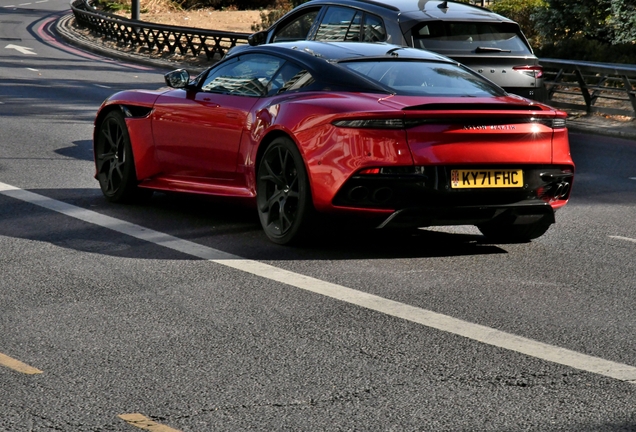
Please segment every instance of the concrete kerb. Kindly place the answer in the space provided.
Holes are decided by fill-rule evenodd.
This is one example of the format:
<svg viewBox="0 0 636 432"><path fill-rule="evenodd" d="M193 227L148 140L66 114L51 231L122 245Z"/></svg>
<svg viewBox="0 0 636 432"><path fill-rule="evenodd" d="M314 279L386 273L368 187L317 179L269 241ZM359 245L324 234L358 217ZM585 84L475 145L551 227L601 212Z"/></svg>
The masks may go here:
<svg viewBox="0 0 636 432"><path fill-rule="evenodd" d="M577 113L569 112L568 123L568 128L571 132L578 133L589 133L597 135L608 136L632 140L636 141L636 120L626 121L621 121L609 119L598 115Z"/></svg>
<svg viewBox="0 0 636 432"><path fill-rule="evenodd" d="M111 48L100 42L98 38L89 38L78 32L73 25L75 15L71 13L58 19L55 29L59 36L71 45L102 56L127 62L145 65L166 70L170 70L185 67L193 73L199 73L207 67L196 66L177 61L173 61L165 59L154 59L143 53L130 53ZM636 121L619 121L605 118L600 116L578 112L569 112L568 129L575 133L585 133L622 138L636 141Z"/></svg>

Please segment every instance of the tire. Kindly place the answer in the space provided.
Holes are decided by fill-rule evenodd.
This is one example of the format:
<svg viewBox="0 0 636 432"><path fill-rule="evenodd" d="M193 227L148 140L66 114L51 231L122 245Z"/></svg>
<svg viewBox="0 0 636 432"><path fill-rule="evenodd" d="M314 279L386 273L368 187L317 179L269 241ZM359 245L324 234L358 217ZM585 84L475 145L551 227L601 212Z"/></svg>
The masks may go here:
<svg viewBox="0 0 636 432"><path fill-rule="evenodd" d="M257 207L261 224L268 238L274 243L284 245L296 244L306 238L314 212L307 172L302 158L294 142L286 137L279 137L269 144L258 164L256 185L257 193Z"/></svg>
<svg viewBox="0 0 636 432"><path fill-rule="evenodd" d="M494 221L477 226L481 233L490 239L498 243L524 243L537 238L545 234L552 224L540 221L529 224L514 225L510 222Z"/></svg>
<svg viewBox="0 0 636 432"><path fill-rule="evenodd" d="M138 181L136 175L135 164L128 130L122 113L118 111L110 111L98 126L98 131L95 142L95 154L97 177L103 194L108 201L118 203L128 203L146 200L152 195L152 190L137 188Z"/></svg>

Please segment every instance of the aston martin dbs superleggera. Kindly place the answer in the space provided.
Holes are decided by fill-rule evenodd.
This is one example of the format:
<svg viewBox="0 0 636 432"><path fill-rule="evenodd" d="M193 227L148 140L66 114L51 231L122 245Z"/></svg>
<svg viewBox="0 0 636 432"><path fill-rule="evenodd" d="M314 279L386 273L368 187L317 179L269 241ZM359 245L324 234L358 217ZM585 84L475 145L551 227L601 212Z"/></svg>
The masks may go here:
<svg viewBox="0 0 636 432"><path fill-rule="evenodd" d="M96 115L94 137L95 173L105 197L111 202L132 202L149 197L153 190L193 193L254 199L265 233L274 243L287 244L302 239L327 214L346 216L379 228L473 224L494 241L527 241L543 234L555 220L554 211L568 202L575 167L570 156L565 113L526 99L511 95L473 71L445 57L425 51L385 44L300 42L235 47L228 56L193 79L182 69L165 75L168 87L155 91L124 91L107 98Z"/></svg>

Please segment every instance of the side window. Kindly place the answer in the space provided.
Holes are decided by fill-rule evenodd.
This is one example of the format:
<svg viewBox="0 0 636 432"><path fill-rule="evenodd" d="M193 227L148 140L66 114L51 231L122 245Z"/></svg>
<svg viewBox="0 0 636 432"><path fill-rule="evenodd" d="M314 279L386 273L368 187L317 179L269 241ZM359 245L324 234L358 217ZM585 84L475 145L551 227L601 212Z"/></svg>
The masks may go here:
<svg viewBox="0 0 636 432"><path fill-rule="evenodd" d="M301 40L305 40L321 8L319 8L306 11L299 16L292 18L290 22L286 23L283 23L281 28L277 30L272 39L272 42L280 42Z"/></svg>
<svg viewBox="0 0 636 432"><path fill-rule="evenodd" d="M268 87L285 62L284 60L277 57L260 54L249 54L221 65L217 68L213 69L203 81L201 89L206 92L227 94L241 96L246 96L259 97L267 95L269 91Z"/></svg>
<svg viewBox="0 0 636 432"><path fill-rule="evenodd" d="M360 41L360 28L361 14L354 9L342 7L329 7L316 33L315 40L322 41Z"/></svg>
<svg viewBox="0 0 636 432"><path fill-rule="evenodd" d="M363 25L363 41L368 42L381 42L385 41L387 36L386 29L382 20L378 17L374 15L365 14Z"/></svg>
<svg viewBox="0 0 636 432"><path fill-rule="evenodd" d="M313 76L307 71L292 63L287 62L278 72L271 81L268 87L268 96L270 96L288 91L297 90L312 84L314 80Z"/></svg>

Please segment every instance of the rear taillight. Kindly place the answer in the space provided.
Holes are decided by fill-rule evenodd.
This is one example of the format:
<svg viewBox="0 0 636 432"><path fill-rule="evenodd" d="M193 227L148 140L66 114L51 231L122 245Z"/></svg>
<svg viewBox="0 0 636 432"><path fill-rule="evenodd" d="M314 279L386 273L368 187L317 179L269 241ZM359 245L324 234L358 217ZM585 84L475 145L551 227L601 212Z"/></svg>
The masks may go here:
<svg viewBox="0 0 636 432"><path fill-rule="evenodd" d="M513 67L513 70L531 77L538 79L543 77L543 67L539 65L525 65L523 66L517 66Z"/></svg>
<svg viewBox="0 0 636 432"><path fill-rule="evenodd" d="M357 128L380 129L402 129L405 127L404 120L400 118L388 118L386 119L367 119L345 120L339 120L332 123L334 126L348 128Z"/></svg>

